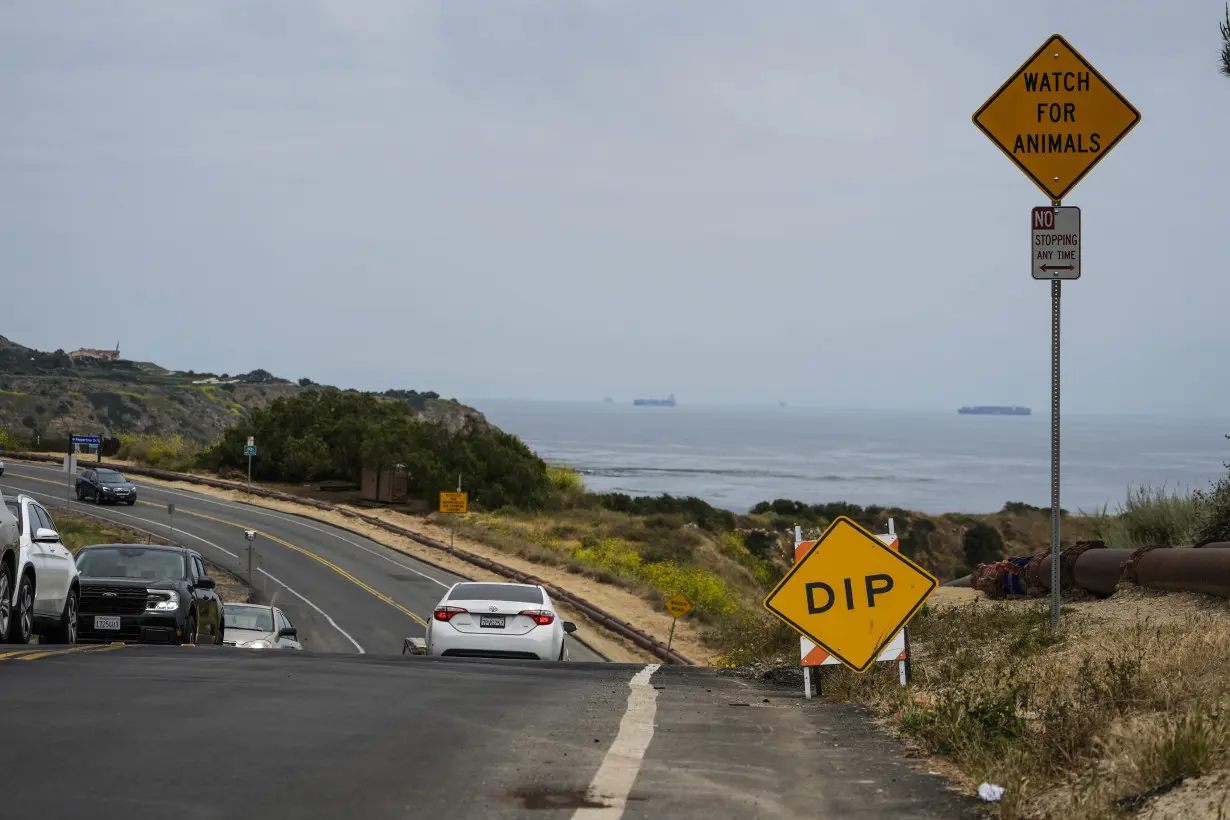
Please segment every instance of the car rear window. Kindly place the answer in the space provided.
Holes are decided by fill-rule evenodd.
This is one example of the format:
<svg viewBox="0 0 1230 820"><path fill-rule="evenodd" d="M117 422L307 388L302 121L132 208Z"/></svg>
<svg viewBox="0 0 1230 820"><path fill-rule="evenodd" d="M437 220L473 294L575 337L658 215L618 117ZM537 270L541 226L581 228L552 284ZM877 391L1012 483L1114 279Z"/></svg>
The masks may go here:
<svg viewBox="0 0 1230 820"><path fill-rule="evenodd" d="M539 587L523 585L490 583L463 583L458 585L449 593L448 600L454 601L470 601L489 600L508 601L521 603L538 604L544 603L543 595Z"/></svg>

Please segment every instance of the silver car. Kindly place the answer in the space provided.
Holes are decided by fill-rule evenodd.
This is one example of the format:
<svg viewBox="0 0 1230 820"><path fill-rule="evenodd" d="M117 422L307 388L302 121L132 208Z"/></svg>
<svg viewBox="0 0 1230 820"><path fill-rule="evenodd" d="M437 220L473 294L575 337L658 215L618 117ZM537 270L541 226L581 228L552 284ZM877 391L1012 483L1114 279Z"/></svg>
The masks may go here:
<svg viewBox="0 0 1230 820"><path fill-rule="evenodd" d="M265 605L237 603L226 603L224 615L224 646L258 649L286 649L301 650L296 628L279 608Z"/></svg>

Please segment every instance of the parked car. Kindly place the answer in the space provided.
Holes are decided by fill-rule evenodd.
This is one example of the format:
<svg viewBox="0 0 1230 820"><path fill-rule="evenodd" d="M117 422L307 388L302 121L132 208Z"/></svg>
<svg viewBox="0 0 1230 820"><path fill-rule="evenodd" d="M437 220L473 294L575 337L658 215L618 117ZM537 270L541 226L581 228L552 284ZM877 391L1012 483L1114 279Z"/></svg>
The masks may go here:
<svg viewBox="0 0 1230 820"><path fill-rule="evenodd" d="M0 461L0 476L3 476L5 469L5 465L3 461Z"/></svg>
<svg viewBox="0 0 1230 820"><path fill-rule="evenodd" d="M6 641L11 623L11 616L13 605L13 596L20 551L20 531L16 513L10 506L9 501L0 490L0 641Z"/></svg>
<svg viewBox="0 0 1230 820"><path fill-rule="evenodd" d="M226 606L224 619L226 634L224 645L256 649L286 649L301 650L296 628L279 608L265 605L231 603Z"/></svg>
<svg viewBox="0 0 1230 820"><path fill-rule="evenodd" d="M0 580L0 639L19 644L28 644L33 635L38 635L42 643L76 644L79 601L78 572L71 553L62 543L50 515L37 501L23 494L2 498L6 521L1 527L16 530L16 549L5 555Z"/></svg>
<svg viewBox="0 0 1230 820"><path fill-rule="evenodd" d="M82 470L76 481L76 493L78 501L90 500L97 504L122 502L131 506L135 504L137 499L137 488L117 470L106 468L94 468Z"/></svg>
<svg viewBox="0 0 1230 820"><path fill-rule="evenodd" d="M560 619L545 589L537 585L508 583L462 582L452 586L435 608L426 633L426 655L537 659L566 661L570 658L565 637L576 630L575 625Z"/></svg>
<svg viewBox="0 0 1230 820"><path fill-rule="evenodd" d="M77 555L81 592L78 640L82 642L121 642L188 644L206 642L221 645L224 640L224 604L217 593L215 580L206 574L201 556L193 550L180 547L133 544L109 544L83 547Z"/></svg>

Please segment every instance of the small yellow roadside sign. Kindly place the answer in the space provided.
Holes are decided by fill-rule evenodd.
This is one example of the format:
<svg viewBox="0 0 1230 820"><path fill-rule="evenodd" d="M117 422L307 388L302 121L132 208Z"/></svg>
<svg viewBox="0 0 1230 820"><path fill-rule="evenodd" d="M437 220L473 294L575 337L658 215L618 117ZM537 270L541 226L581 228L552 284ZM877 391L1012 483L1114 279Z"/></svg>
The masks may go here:
<svg viewBox="0 0 1230 820"><path fill-rule="evenodd" d="M844 515L836 519L766 598L764 608L854 671L866 672L884 648L920 608L937 585L937 579Z"/></svg>
<svg viewBox="0 0 1230 820"><path fill-rule="evenodd" d="M463 514L467 512L468 494L465 492L440 492L439 512L448 513Z"/></svg>
<svg viewBox="0 0 1230 820"><path fill-rule="evenodd" d="M665 602L665 606L668 612L675 618L681 617L691 611L693 607L687 597L680 593L673 596Z"/></svg>
<svg viewBox="0 0 1230 820"><path fill-rule="evenodd" d="M1140 112L1059 34L1052 35L973 115L973 123L1053 200L1060 200L1140 121Z"/></svg>

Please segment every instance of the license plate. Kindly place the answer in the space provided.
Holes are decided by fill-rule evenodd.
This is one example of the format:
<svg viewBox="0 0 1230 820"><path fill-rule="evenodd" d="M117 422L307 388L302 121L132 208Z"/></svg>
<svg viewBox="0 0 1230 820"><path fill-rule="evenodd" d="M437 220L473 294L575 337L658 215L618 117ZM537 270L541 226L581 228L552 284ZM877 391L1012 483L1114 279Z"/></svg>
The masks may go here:
<svg viewBox="0 0 1230 820"><path fill-rule="evenodd" d="M94 628L97 630L121 630L121 619L117 616L94 616Z"/></svg>
<svg viewBox="0 0 1230 820"><path fill-rule="evenodd" d="M505 616L501 615L487 616L480 616L480 628L505 628Z"/></svg>

